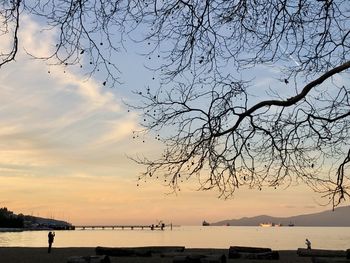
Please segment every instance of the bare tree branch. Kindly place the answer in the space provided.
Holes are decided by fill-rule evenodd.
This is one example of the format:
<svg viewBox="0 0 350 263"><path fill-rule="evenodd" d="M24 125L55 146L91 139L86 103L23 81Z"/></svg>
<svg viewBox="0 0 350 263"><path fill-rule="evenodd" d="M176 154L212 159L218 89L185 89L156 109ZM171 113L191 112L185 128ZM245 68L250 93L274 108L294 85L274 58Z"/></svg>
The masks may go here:
<svg viewBox="0 0 350 263"><path fill-rule="evenodd" d="M350 61L349 61L337 67L336 67L325 73L321 76L315 80L310 82L304 87L300 93L296 95L285 100L268 100L262 101L252 107L248 109L243 113L239 115L239 117L237 121L233 127L227 130L217 134L215 134L215 138L224 135L225 133L229 133L237 129L237 128L243 120L245 118L249 116L253 113L265 107L277 106L282 107L288 107L296 104L306 97L307 95L312 89L321 84L326 80L337 74L350 68ZM347 117L350 113L350 111L344 115L339 116L331 121L334 121ZM318 119L322 119L319 116Z"/></svg>
<svg viewBox="0 0 350 263"><path fill-rule="evenodd" d="M350 90L347 84L340 84L336 79L349 77L350 29L350 13L348 0L268 0L264 1L246 0L242 1L212 0L115 0L50 0L26 1L14 0L0 2L1 36L11 43L9 51L0 53L2 66L16 58L19 43L18 32L22 13L36 18L45 30L57 30L57 38L51 53L43 57L32 55L49 63L68 66L79 65L91 76L101 70L106 78L102 85L112 86L119 81L120 72L114 58L121 48L127 49L123 40L133 41L140 46L140 52L150 58L157 57L156 63L151 58L146 66L161 77L160 89L153 87L136 93L140 95L140 104L131 106L143 114L144 133L155 135L156 140L164 143L165 150L162 155L154 160L142 157L133 159L146 167L139 180L153 176L160 177L176 191L184 179L198 177L200 189L206 190L216 188L223 197L231 196L239 187L245 186L253 188L290 186L295 183L302 183L321 193L337 206L349 193L349 150L346 146L350 144ZM278 71L278 78L286 90L266 87L264 92L256 92L254 79L261 77L260 69L270 67Z"/></svg>
<svg viewBox="0 0 350 263"><path fill-rule="evenodd" d="M15 60L16 55L18 50L18 31L20 23L20 14L21 0L14 1L10 1L9 6L6 6L0 13L0 18L4 26L0 29L1 35L6 35L11 34L11 40L12 44L10 44L10 50L4 53L0 51L0 57L3 61L0 61L0 68L5 64Z"/></svg>

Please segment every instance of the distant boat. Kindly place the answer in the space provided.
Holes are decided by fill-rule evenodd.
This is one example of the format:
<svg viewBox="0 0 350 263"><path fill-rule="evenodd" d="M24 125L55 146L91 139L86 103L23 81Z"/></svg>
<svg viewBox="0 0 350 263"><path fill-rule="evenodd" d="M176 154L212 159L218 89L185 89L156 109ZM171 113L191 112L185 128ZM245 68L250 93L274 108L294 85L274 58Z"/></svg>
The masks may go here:
<svg viewBox="0 0 350 263"><path fill-rule="evenodd" d="M293 227L294 225L295 224L291 222L287 225L290 227Z"/></svg>
<svg viewBox="0 0 350 263"><path fill-rule="evenodd" d="M283 225L279 223L278 224L272 223L271 223L260 223L259 225L262 227L279 227Z"/></svg>
<svg viewBox="0 0 350 263"><path fill-rule="evenodd" d="M202 226L210 226L210 222L209 224L208 222L204 220L202 223Z"/></svg>
<svg viewBox="0 0 350 263"><path fill-rule="evenodd" d="M259 225L262 227L272 227L272 223L260 223Z"/></svg>

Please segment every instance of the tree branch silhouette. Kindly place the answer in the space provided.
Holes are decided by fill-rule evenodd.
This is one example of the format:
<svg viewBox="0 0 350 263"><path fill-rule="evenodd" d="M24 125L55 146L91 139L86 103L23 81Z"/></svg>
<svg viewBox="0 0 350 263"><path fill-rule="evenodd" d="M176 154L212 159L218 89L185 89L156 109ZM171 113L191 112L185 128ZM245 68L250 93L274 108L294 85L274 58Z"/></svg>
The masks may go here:
<svg viewBox="0 0 350 263"><path fill-rule="evenodd" d="M165 149L160 157L153 160L143 157L133 159L137 162L146 166L145 171L140 177L140 181L154 176L162 177L175 191L179 189L181 181L194 177L198 177L200 189L217 189L224 198L230 196L240 187L256 188L288 186L297 183L306 184L327 198L335 205L349 195L349 111L350 105L348 84L339 83L339 78L348 78L349 68L350 37L349 22L350 12L347 0L272 0L260 1L250 0L238 1L216 0L162 0L49 0L27 1L4 1L0 4L1 34L10 45L9 51L0 52L2 67L16 58L19 40L18 31L22 16L27 15L36 18L45 30L58 31L51 53L43 57L33 56L53 64L68 66L79 65L91 76L102 70L106 79L102 85L113 86L118 82L120 74L115 56L120 49L128 49L125 40L135 42L150 62L146 66L161 78L160 87L150 87L136 93L140 96L140 104L131 106L143 115L143 125L146 133L156 134L156 139L163 142ZM262 68L271 68L278 72L281 84L286 86L285 92L276 88L256 94L254 79Z"/></svg>

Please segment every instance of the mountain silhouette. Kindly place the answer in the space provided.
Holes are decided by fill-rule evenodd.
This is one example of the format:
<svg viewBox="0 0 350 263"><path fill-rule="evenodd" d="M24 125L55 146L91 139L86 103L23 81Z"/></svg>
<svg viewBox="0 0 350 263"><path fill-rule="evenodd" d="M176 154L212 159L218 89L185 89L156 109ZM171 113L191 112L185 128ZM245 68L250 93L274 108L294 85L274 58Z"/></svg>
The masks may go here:
<svg viewBox="0 0 350 263"><path fill-rule="evenodd" d="M222 225L241 226L259 226L260 223L270 223L281 224L284 226L288 226L289 224L293 224L296 226L329 226L350 227L350 206L345 206L343 207L338 207L333 210L310 214L299 215L295 216L287 217L274 217L266 215L262 215L254 217L245 217L238 219L224 220L214 223L209 224L211 225L218 226Z"/></svg>

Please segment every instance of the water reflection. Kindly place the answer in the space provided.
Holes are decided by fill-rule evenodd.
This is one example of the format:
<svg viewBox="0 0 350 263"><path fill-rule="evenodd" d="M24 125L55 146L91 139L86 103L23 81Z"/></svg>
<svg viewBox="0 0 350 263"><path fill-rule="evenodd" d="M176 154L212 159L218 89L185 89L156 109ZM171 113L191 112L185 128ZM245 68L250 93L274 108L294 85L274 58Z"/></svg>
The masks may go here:
<svg viewBox="0 0 350 263"><path fill-rule="evenodd" d="M176 227L171 231L168 229L164 231L138 230L86 230L64 231L57 231L53 247L85 247L108 246L120 246L124 247L143 246L177 245L189 248L227 248L234 245L247 246L256 246L269 247L273 249L295 249L299 247L305 247L304 241L306 237L310 239L314 248L337 249L348 249L350 241L350 228L338 227L284 227L274 228L221 226L223 227L182 226L184 227ZM0 246L11 247L15 246L24 247L47 247L47 231L26 231L24 232L0 233Z"/></svg>

